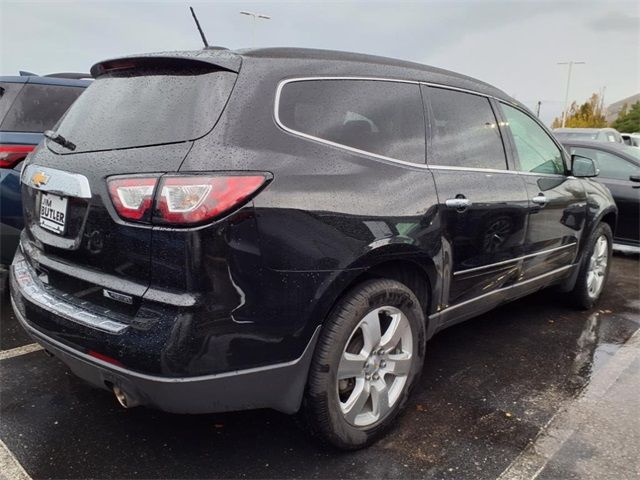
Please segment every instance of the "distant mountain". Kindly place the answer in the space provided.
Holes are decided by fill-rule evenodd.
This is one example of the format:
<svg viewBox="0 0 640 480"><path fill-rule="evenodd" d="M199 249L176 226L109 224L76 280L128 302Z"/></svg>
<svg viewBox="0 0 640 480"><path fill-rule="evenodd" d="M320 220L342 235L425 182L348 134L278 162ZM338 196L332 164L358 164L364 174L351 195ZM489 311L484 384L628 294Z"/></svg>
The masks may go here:
<svg viewBox="0 0 640 480"><path fill-rule="evenodd" d="M626 103L629 107L640 100L640 93L636 94L611 104L607 108L606 120L609 124L615 120Z"/></svg>

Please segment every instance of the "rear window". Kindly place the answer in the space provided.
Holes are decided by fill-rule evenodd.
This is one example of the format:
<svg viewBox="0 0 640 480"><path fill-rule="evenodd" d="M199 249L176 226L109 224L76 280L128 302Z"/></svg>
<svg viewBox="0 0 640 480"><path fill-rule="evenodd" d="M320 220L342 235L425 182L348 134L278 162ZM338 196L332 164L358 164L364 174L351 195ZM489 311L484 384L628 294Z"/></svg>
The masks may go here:
<svg viewBox="0 0 640 480"><path fill-rule="evenodd" d="M23 83L0 82L0 126L6 114L13 103L17 95L24 85Z"/></svg>
<svg viewBox="0 0 640 480"><path fill-rule="evenodd" d="M283 87L278 108L278 117L285 127L300 133L341 145L387 157L417 163L425 163L425 121L419 85L391 81L347 80L332 80L314 80L290 82Z"/></svg>
<svg viewBox="0 0 640 480"><path fill-rule="evenodd" d="M0 130L11 132L23 132L40 133L52 128L61 117L84 90L85 88L54 85L32 84L25 84L6 113L0 125ZM9 94L6 99L9 100Z"/></svg>
<svg viewBox="0 0 640 480"><path fill-rule="evenodd" d="M219 117L229 97L237 75L233 72L216 70L213 66L195 64L195 67L166 68L150 67L119 71L102 75L87 88L84 94L70 109L56 131L76 146L74 153L92 151L128 148L186 141L201 137L211 130ZM48 147L60 153L71 153L60 146L48 141Z"/></svg>

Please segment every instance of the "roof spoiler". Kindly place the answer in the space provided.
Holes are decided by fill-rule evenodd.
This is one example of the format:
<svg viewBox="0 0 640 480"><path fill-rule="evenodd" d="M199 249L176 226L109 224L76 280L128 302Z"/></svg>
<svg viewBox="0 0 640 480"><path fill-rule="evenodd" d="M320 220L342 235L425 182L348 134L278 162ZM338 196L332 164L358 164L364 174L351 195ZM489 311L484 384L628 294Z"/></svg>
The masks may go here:
<svg viewBox="0 0 640 480"><path fill-rule="evenodd" d="M82 79L92 79L91 75L87 73L65 72L61 72L59 73L55 73L43 75L42 77L47 77L67 79L81 80ZM20 76L32 76L39 77L42 76L32 72L20 70L19 73Z"/></svg>
<svg viewBox="0 0 640 480"><path fill-rule="evenodd" d="M210 48L199 51L179 52L165 52L117 58L104 61L95 64L90 68L91 75L95 78L106 73L111 71L128 69L143 65L160 65L164 64L176 67L182 66L187 67L196 63L203 67L214 67L218 69L230 71L235 73L239 72L242 60L240 56L229 51L220 49L219 47Z"/></svg>
<svg viewBox="0 0 640 480"><path fill-rule="evenodd" d="M92 79L91 74L87 73L65 72L61 72L59 73L55 73L44 75L44 77L49 77L79 80L84 79Z"/></svg>

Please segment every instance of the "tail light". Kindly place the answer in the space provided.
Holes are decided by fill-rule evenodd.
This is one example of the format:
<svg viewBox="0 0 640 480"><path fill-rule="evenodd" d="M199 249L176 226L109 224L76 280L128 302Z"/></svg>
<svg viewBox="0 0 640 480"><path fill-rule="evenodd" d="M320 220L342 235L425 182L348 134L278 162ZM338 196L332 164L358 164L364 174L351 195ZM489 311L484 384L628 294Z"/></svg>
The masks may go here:
<svg viewBox="0 0 640 480"><path fill-rule="evenodd" d="M150 211L153 201L153 194L158 178L156 177L136 177L124 178L120 177L108 180L109 192L113 203L119 215L124 219L137 221L143 219L146 213Z"/></svg>
<svg viewBox="0 0 640 480"><path fill-rule="evenodd" d="M13 168L20 162L26 158L26 156L36 147L33 145L8 145L0 145L0 168Z"/></svg>
<svg viewBox="0 0 640 480"><path fill-rule="evenodd" d="M150 218L147 214L153 205L152 223L159 224L188 226L202 223L229 213L244 203L257 193L269 178L266 174L254 174L252 175L235 175L167 176L157 178L153 177L114 177L108 181L110 195L117 212L124 220L143 221Z"/></svg>

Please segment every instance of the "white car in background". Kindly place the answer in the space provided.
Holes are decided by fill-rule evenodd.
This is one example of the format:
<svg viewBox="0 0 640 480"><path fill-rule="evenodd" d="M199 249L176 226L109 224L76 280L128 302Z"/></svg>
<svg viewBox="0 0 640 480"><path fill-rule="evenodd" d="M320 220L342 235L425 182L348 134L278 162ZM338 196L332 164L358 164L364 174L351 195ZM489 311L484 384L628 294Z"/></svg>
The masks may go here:
<svg viewBox="0 0 640 480"><path fill-rule="evenodd" d="M627 145L640 148L640 133L621 133L622 139L623 137L623 142Z"/></svg>

